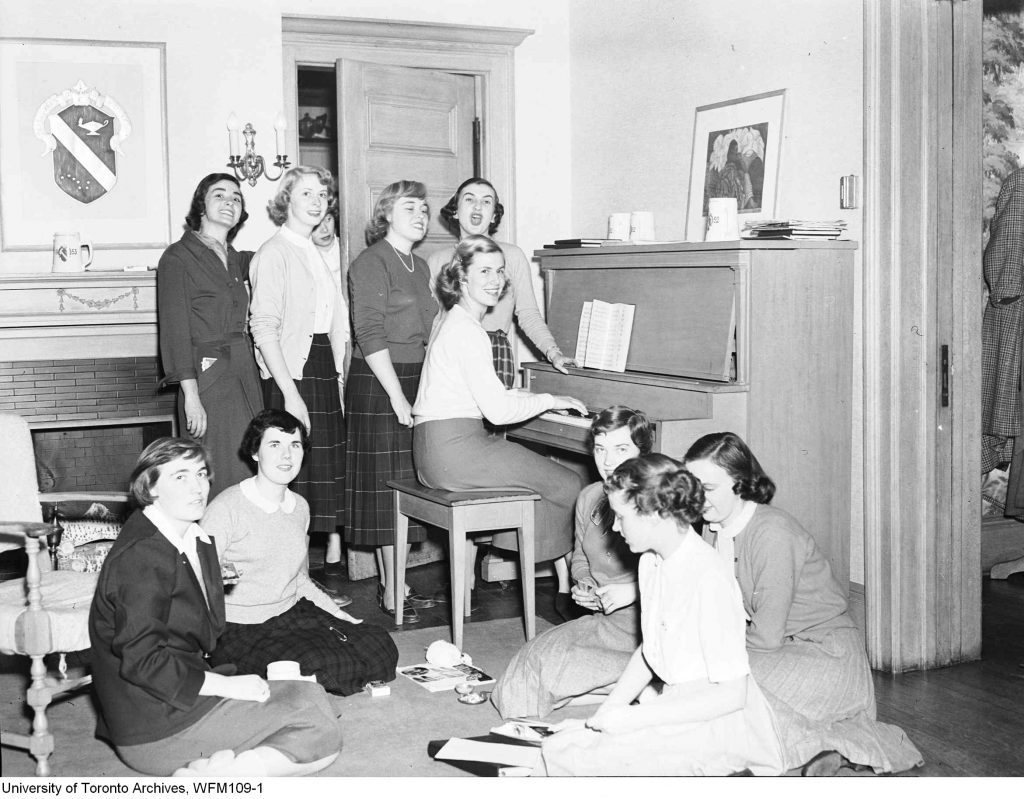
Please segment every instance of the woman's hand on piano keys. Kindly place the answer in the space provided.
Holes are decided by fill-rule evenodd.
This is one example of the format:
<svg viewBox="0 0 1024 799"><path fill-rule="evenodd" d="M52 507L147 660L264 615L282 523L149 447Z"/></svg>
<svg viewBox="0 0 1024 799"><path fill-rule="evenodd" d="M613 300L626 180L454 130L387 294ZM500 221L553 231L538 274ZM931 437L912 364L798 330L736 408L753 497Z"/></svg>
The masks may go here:
<svg viewBox="0 0 1024 799"><path fill-rule="evenodd" d="M586 416L588 412L586 406L581 402L573 397L561 396L554 396L552 410L565 410L576 411L582 416Z"/></svg>

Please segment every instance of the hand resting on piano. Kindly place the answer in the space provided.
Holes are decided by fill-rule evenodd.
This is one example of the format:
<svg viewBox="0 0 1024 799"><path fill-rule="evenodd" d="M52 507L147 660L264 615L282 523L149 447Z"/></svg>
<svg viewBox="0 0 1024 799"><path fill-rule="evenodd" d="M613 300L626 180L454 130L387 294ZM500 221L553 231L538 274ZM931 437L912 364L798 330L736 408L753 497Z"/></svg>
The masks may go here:
<svg viewBox="0 0 1024 799"><path fill-rule="evenodd" d="M552 410L540 414L537 418L561 424L566 424L577 427L590 429L596 414L590 413L581 416L564 411L558 411Z"/></svg>

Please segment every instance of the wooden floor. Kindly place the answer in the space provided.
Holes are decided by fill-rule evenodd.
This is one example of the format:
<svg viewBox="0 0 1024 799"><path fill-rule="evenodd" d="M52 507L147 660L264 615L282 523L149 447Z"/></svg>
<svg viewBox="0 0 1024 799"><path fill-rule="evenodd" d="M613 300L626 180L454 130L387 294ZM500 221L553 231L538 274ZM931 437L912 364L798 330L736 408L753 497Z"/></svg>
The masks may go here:
<svg viewBox="0 0 1024 799"><path fill-rule="evenodd" d="M980 661L937 670L900 675L874 674L879 719L901 726L922 753L926 764L906 774L910 776L1024 776L1024 575L1018 574L1005 581L983 580L983 657ZM512 617L522 614L518 584L480 583L477 595L480 608L467 622ZM389 621L375 605L375 579L350 583L354 603L349 611L388 628ZM446 564L432 563L409 570L409 583L422 593L432 593L445 579ZM560 620L553 610L555 583L551 578L537 581L537 614L556 624ZM447 603L420 612L422 628L449 624ZM311 550L311 567L316 556Z"/></svg>
<svg viewBox="0 0 1024 799"><path fill-rule="evenodd" d="M875 674L875 684L879 718L902 727L924 756L925 766L913 772L923 776L1024 776L1024 578L1023 573L1004 581L983 580L983 655L980 661L942 669L894 676Z"/></svg>

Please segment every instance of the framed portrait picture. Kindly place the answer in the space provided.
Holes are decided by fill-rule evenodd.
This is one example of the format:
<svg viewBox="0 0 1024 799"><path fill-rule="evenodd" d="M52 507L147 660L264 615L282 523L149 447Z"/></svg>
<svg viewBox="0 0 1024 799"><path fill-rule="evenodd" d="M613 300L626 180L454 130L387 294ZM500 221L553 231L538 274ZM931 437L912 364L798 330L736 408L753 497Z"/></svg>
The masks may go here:
<svg viewBox="0 0 1024 799"><path fill-rule="evenodd" d="M690 241L703 241L710 198L736 197L739 227L750 221L772 218L775 213L781 147L785 89L697 107L695 116L686 230L686 238Z"/></svg>
<svg viewBox="0 0 1024 799"><path fill-rule="evenodd" d="M168 188L164 44L158 43L0 38L0 203L0 247L5 251L50 250L55 232L76 232L88 238L97 248L120 249L161 248L168 245L170 233Z"/></svg>

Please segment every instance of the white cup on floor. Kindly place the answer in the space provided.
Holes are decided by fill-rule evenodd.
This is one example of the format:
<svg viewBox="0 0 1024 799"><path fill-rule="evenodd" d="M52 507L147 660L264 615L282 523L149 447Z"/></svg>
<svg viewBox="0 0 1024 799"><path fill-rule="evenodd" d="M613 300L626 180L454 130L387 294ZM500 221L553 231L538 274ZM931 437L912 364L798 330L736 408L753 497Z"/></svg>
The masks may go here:
<svg viewBox="0 0 1024 799"><path fill-rule="evenodd" d="M280 680L295 680L302 679L300 671L300 665L298 662L289 660L270 662L267 667L267 678L269 681Z"/></svg>

